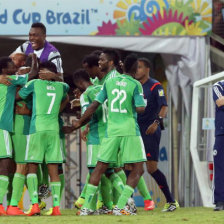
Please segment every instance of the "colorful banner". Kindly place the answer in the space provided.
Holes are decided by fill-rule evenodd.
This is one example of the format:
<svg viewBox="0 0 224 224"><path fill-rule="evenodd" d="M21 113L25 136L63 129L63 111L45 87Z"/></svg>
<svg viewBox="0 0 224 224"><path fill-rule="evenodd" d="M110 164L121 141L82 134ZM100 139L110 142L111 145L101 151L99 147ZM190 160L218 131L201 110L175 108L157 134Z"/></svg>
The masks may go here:
<svg viewBox="0 0 224 224"><path fill-rule="evenodd" d="M170 36L197 35L202 36L210 34L212 27L212 4L210 0L81 0L16 0L0 0L0 35L27 35L29 31L30 27L33 22L42 22L47 26L47 35L96 35L131 36L146 36L150 35L157 36Z"/></svg>

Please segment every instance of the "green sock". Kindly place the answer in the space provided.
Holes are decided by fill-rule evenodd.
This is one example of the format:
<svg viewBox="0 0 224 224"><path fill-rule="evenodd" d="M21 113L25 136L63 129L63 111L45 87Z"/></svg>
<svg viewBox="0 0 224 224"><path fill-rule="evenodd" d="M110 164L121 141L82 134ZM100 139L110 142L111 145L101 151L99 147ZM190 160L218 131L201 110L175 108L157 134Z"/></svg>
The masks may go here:
<svg viewBox="0 0 224 224"><path fill-rule="evenodd" d="M60 198L60 202L64 191L65 183L65 178L64 174L60 174L59 176L61 185L60 192L60 197L59 200Z"/></svg>
<svg viewBox="0 0 224 224"><path fill-rule="evenodd" d="M10 203L12 196L12 185L14 174L9 174L8 178L9 177L8 191L7 194L7 206L11 205L10 204Z"/></svg>
<svg viewBox="0 0 224 224"><path fill-rule="evenodd" d="M101 181L98 187L99 191L98 189L98 200L102 202L103 200L103 198L101 188Z"/></svg>
<svg viewBox="0 0 224 224"><path fill-rule="evenodd" d="M111 181L104 175L102 175L101 180L101 188L102 200L104 204L108 209L112 209L113 203L111 195L112 195L112 190Z"/></svg>
<svg viewBox="0 0 224 224"><path fill-rule="evenodd" d="M38 203L38 182L37 175L35 173L31 173L27 175L27 182L28 188L30 199L32 203L33 204Z"/></svg>
<svg viewBox="0 0 224 224"><path fill-rule="evenodd" d="M13 180L13 184L12 185L13 187L12 196L11 200L10 205L14 206L18 206L18 202L20 201L23 191L25 179L25 176L19 173L15 173Z"/></svg>
<svg viewBox="0 0 224 224"><path fill-rule="evenodd" d="M7 192L9 181L9 180L8 176L0 175L0 204L4 203L3 202L4 197Z"/></svg>
<svg viewBox="0 0 224 224"><path fill-rule="evenodd" d="M42 168L41 164L38 164L37 176L38 180L38 186L39 186L43 184L43 175Z"/></svg>
<svg viewBox="0 0 224 224"><path fill-rule="evenodd" d="M125 185L124 189L118 201L117 206L119 209L123 209L125 206L128 200L131 196L133 194L134 190L131 186L127 185Z"/></svg>
<svg viewBox="0 0 224 224"><path fill-rule="evenodd" d="M144 178L141 176L137 185L137 189L138 189L141 195L144 199L145 200L152 200L151 196L146 185Z"/></svg>
<svg viewBox="0 0 224 224"><path fill-rule="evenodd" d="M44 162L42 165L43 179L43 184L47 185L48 187L49 185L49 178L47 164Z"/></svg>
<svg viewBox="0 0 224 224"><path fill-rule="evenodd" d="M98 188L98 186L95 186L91 184L88 184L86 190L85 201L83 207L84 208L90 209L90 205L91 201L96 193Z"/></svg>
<svg viewBox="0 0 224 224"><path fill-rule="evenodd" d="M94 211L96 210L97 198L97 194L96 192L90 203L90 209Z"/></svg>
<svg viewBox="0 0 224 224"><path fill-rule="evenodd" d="M82 193L81 191L80 197L85 198L86 190L87 186L89 182L90 176L89 172L86 178L86 180L83 190L82 188Z"/></svg>
<svg viewBox="0 0 224 224"><path fill-rule="evenodd" d="M121 194L124 189L124 185L120 177L115 173L113 173L109 178L112 184L113 188L114 188Z"/></svg>
<svg viewBox="0 0 224 224"><path fill-rule="evenodd" d="M116 173L121 179L124 185L126 184L127 178L125 172L122 170L120 170L120 171Z"/></svg>
<svg viewBox="0 0 224 224"><path fill-rule="evenodd" d="M113 190L113 205L116 205L118 201L118 200L121 195L114 187Z"/></svg>
<svg viewBox="0 0 224 224"><path fill-rule="evenodd" d="M51 189L53 200L53 207L61 205L60 204L60 193L61 183L59 182L50 182Z"/></svg>

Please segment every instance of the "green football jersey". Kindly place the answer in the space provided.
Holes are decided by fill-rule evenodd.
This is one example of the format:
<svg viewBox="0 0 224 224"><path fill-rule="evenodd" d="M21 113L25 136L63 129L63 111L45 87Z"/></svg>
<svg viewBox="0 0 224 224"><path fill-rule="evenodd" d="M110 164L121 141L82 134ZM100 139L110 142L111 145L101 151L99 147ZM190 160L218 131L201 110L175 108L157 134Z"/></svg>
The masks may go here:
<svg viewBox="0 0 224 224"><path fill-rule="evenodd" d="M13 122L14 110L15 98L16 90L17 86L21 86L25 85L28 80L28 75L11 75L13 76L8 76L13 80L9 81L11 82L11 85L9 86L5 86L7 85L0 84L0 129L7 130L7 131L12 132L13 130Z"/></svg>
<svg viewBox="0 0 224 224"><path fill-rule="evenodd" d="M102 104L96 111L93 115L90 122L89 123L89 132L87 138L88 139L87 144L90 145L97 145L101 143L102 139L105 135L106 125L107 117L107 113L106 108L104 104ZM82 115L83 114L90 104L95 100L96 96L100 91L102 87L103 86L97 85L99 86L94 85L90 85L86 90L81 96L80 98L80 102L82 111Z"/></svg>
<svg viewBox="0 0 224 224"><path fill-rule="evenodd" d="M97 96L95 100L102 104L106 100L108 100L108 117L106 135L107 137L118 136L140 136L139 127L137 123L137 118L136 107L145 107L145 103L143 97L143 92L141 84L130 76L126 75L118 75L118 76L107 80L103 86L102 90L100 92Z"/></svg>
<svg viewBox="0 0 224 224"><path fill-rule="evenodd" d="M30 125L31 116L27 115L25 115L15 114L14 119L14 127L13 132L14 134L29 135L29 131ZM18 106L22 106L21 103L25 103L30 110L32 109L32 101L30 100L28 101L19 101L16 103Z"/></svg>
<svg viewBox="0 0 224 224"><path fill-rule="evenodd" d="M25 87L22 88L19 92L19 94L22 99L26 99L30 95L32 94L32 114L30 128L30 134L37 132L54 130L59 132L59 124L58 119L60 107L61 103L65 98L69 89L69 87L66 83L49 81L45 80L36 79L28 82Z"/></svg>
<svg viewBox="0 0 224 224"><path fill-rule="evenodd" d="M103 85L108 79L116 77L117 75L121 75L120 74L117 70L114 69L112 70L107 74L100 80L98 80L98 84L101 85Z"/></svg>

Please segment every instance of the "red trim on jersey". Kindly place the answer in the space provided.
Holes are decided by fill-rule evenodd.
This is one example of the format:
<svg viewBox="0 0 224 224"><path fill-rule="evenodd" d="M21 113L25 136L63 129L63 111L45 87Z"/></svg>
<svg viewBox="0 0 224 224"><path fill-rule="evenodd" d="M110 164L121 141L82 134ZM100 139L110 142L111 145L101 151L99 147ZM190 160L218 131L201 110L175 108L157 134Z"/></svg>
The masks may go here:
<svg viewBox="0 0 224 224"><path fill-rule="evenodd" d="M160 84L162 83L158 82L154 84L153 85L150 89L152 92L153 90L157 85L162 85Z"/></svg>

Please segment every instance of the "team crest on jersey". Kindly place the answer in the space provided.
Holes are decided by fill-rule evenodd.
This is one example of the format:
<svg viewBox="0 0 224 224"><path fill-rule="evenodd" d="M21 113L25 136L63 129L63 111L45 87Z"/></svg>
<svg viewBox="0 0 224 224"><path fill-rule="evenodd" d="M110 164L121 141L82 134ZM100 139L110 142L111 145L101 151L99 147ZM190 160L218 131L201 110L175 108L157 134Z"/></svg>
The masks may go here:
<svg viewBox="0 0 224 224"><path fill-rule="evenodd" d="M157 91L159 92L158 93L160 97L164 96L164 91L165 90L161 89Z"/></svg>

